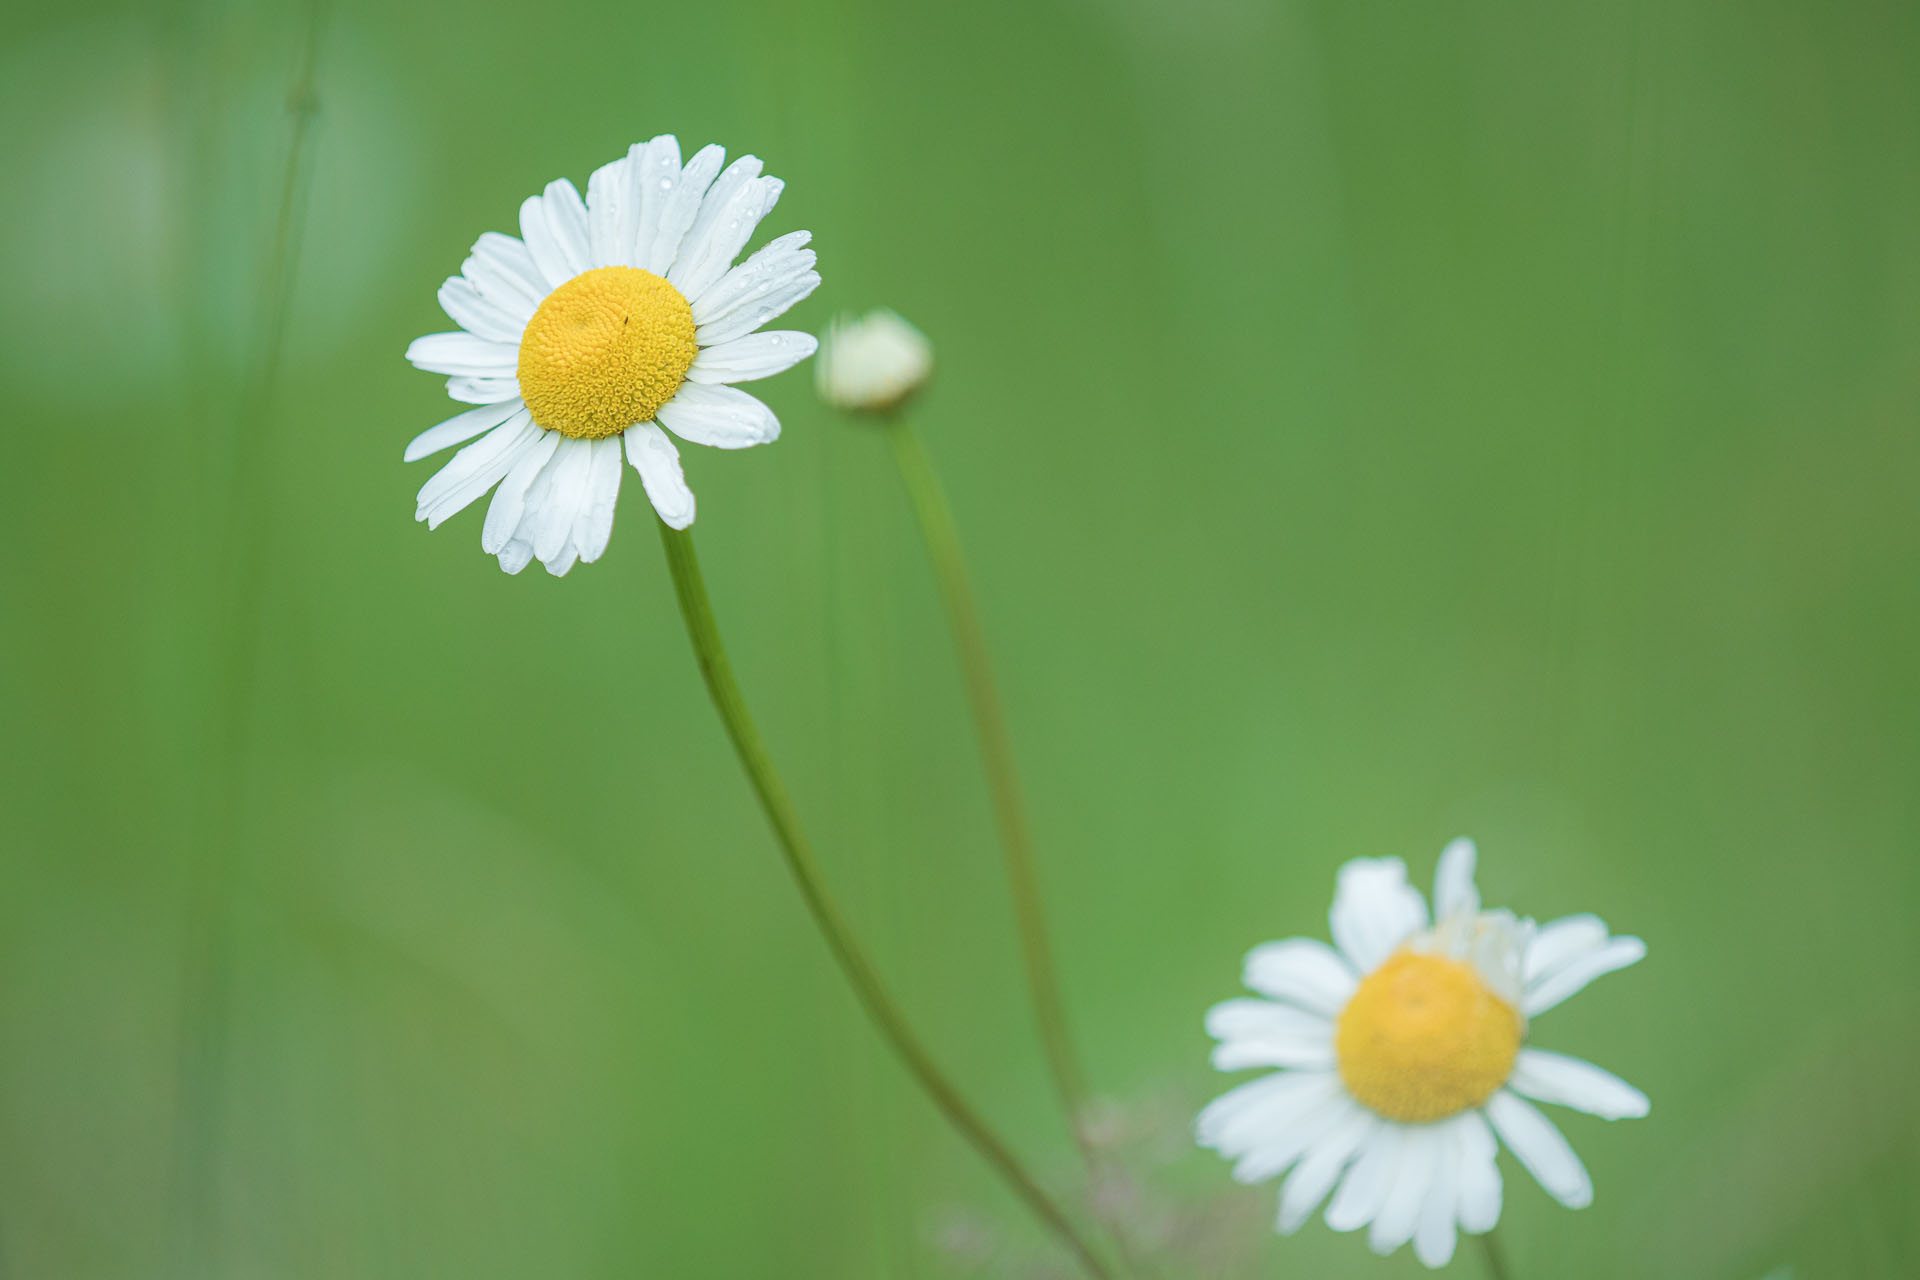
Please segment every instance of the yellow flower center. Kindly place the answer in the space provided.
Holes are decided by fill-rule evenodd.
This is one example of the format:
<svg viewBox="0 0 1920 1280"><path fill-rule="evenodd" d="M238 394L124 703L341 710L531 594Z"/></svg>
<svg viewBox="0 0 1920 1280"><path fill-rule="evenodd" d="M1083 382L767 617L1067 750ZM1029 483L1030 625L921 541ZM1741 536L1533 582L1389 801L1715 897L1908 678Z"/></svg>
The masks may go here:
<svg viewBox="0 0 1920 1280"><path fill-rule="evenodd" d="M552 290L524 329L519 351L518 376L521 394L537 426L575 438L601 438L618 434L633 424L649 421L679 388L698 351L690 303L672 284L649 272L623 265L588 270Z"/></svg>
<svg viewBox="0 0 1920 1280"><path fill-rule="evenodd" d="M1339 1074L1352 1096L1379 1115L1403 1123L1430 1123L1483 1103L1509 1077L1522 1039L1523 1023L1516 1009L1493 993L1472 967L1454 959L1400 950L1362 981L1336 1023L1335 1046Z"/></svg>

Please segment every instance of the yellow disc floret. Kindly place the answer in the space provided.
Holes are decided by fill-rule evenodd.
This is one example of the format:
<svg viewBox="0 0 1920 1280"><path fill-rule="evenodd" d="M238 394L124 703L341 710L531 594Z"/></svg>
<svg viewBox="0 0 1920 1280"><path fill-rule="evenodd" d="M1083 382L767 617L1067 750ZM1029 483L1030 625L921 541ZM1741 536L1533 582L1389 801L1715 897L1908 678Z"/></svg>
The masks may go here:
<svg viewBox="0 0 1920 1280"><path fill-rule="evenodd" d="M1336 1023L1335 1045L1339 1075L1354 1098L1383 1117L1405 1123L1430 1123L1483 1103L1509 1077L1522 1039L1523 1023L1516 1009L1493 993L1470 965L1446 957L1399 950L1362 981Z"/></svg>
<svg viewBox="0 0 1920 1280"><path fill-rule="evenodd" d="M651 418L677 392L698 351L690 303L671 283L649 272L623 265L588 270L552 290L528 322L519 345L518 376L521 394L537 426L575 438L604 438Z"/></svg>

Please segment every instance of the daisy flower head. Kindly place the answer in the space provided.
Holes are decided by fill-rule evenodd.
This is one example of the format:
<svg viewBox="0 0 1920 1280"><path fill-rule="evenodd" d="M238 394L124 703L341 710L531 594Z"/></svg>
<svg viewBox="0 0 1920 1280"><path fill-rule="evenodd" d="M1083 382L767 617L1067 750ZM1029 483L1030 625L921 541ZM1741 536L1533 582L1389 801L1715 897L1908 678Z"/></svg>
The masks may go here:
<svg viewBox="0 0 1920 1280"><path fill-rule="evenodd" d="M883 413L899 406L925 382L932 372L933 354L930 342L919 330L892 310L879 308L858 317L837 318L830 328L815 369L817 393L830 405L847 411Z"/></svg>
<svg viewBox="0 0 1920 1280"><path fill-rule="evenodd" d="M1287 1173L1280 1191L1278 1231L1292 1234L1331 1193L1325 1221L1340 1232L1367 1226L1373 1251L1389 1254L1410 1241L1427 1267L1443 1266L1453 1255L1457 1229L1484 1234L1498 1220L1503 1190L1495 1153L1502 1142L1555 1199L1576 1210L1592 1202L1593 1187L1583 1164L1554 1124L1528 1099L1571 1107L1608 1119L1644 1116L1649 1104L1643 1093L1589 1062L1528 1046L1529 1023L1602 975L1638 962L1646 951L1640 938L1615 936L1593 915L1572 915L1541 926L1503 910L1483 910L1474 878L1476 851L1471 841L1455 840L1439 858L1432 915L1400 859L1354 859L1341 869L1329 920L1335 946L1304 937L1261 945L1247 956L1243 982L1264 999L1233 999L1212 1007L1206 1019L1216 1069L1280 1068L1217 1098L1196 1119L1196 1140L1234 1160L1235 1179L1252 1184Z"/></svg>
<svg viewBox="0 0 1920 1280"><path fill-rule="evenodd" d="M778 237L736 265L735 260L785 186L750 155L726 165L724 148L709 144L683 163L676 137L661 134L592 173L585 197L564 177L524 200L518 236L484 232L460 270L439 289L439 303L460 329L417 338L406 351L413 366L447 376L450 398L476 406L418 435L404 452L407 462L465 443L419 492L416 517L433 528L493 489L480 542L512 574L537 558L556 577L603 554L610 537L624 462L631 465L659 518L677 530L692 524L696 507L673 439L730 450L774 441L781 427L768 406L732 385L780 373L813 353L818 343L807 333L758 330L814 291L820 280L806 230Z"/></svg>

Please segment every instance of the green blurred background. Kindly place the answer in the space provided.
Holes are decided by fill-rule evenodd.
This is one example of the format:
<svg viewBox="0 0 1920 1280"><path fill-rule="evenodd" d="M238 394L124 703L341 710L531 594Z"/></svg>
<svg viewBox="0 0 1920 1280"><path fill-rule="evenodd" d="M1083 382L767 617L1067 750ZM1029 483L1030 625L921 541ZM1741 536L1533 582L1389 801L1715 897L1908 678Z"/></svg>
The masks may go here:
<svg viewBox="0 0 1920 1280"><path fill-rule="evenodd" d="M1488 898L1541 917L1595 909L1652 954L1536 1025L1538 1043L1595 1058L1647 1090L1653 1116L1619 1125L1558 1113L1599 1184L1592 1209L1566 1213L1509 1162L1505 1234L1520 1277L1910 1276L1920 1265L1920 1011L1920 603L1920 9L1907 0L1401 4L1016 0L963 4L340 3L326 18L285 353L265 412L246 409L269 339L267 283L306 17L266 5L13 1L4 16L0 369L10 421L0 696L11 761L0 775L0 1254L11 1277L1025 1276L1046 1245L881 1054L812 933L696 680L647 511L631 476L610 552L565 580L504 576L478 546L481 506L432 535L410 517L430 464L401 465L403 443L453 410L400 353L444 321L433 293L483 229L512 230L521 197L660 130L761 155L790 188L760 237L811 227L826 284L789 321L816 331L838 310L892 304L937 342L940 372L918 413L970 543L1030 792L1072 1011L1098 1091L1116 1102L1148 1224L1177 1204L1208 1216L1217 1263L1180 1262L1163 1275L1416 1276L1316 1223L1290 1242L1266 1234L1273 1189L1240 1190L1181 1127L1219 1089L1199 1023L1257 941L1322 930L1336 865L1354 855L1405 854L1423 884L1446 838L1477 835ZM705 563L740 670L829 866L898 989L956 1073L1050 1181L1071 1188L1075 1170L1029 1026L983 786L938 605L883 442L818 406L805 370L759 386L787 427L772 449L686 452ZM199 1078L182 1019L224 1008L218 1072ZM229 515L240 441L255 443L259 519ZM259 599L234 622L226 568L258 551ZM226 705L241 708L238 767L222 749ZM236 854L208 855L226 795Z"/></svg>

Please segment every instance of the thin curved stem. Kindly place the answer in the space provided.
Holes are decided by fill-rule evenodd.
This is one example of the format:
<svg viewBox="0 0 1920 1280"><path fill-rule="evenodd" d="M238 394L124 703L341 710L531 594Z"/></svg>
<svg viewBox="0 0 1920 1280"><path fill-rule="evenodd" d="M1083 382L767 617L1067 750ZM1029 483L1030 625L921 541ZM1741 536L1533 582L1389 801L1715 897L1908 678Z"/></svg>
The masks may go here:
<svg viewBox="0 0 1920 1280"><path fill-rule="evenodd" d="M1053 1081L1077 1145L1091 1165L1094 1159L1084 1133L1088 1091L1069 1031L1052 953L1029 827L1004 714L987 649L985 635L951 507L916 431L906 419L895 417L884 428L917 519L951 627L993 803L1016 919L1026 978Z"/></svg>
<svg viewBox="0 0 1920 1280"><path fill-rule="evenodd" d="M1511 1280L1511 1273L1507 1265L1503 1250L1494 1230L1491 1230L1479 1237L1487 1271L1491 1280Z"/></svg>
<svg viewBox="0 0 1920 1280"><path fill-rule="evenodd" d="M724 648L690 534L661 524L660 531L680 607L699 667L715 706L773 830L793 878L826 943L872 1022L933 1103L1043 1223L1072 1251L1090 1276L1111 1280L1109 1271L1068 1217L1029 1174L1011 1150L957 1091L905 1020L828 889L794 807L738 685Z"/></svg>

